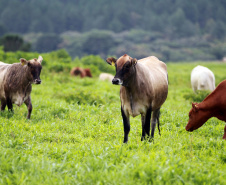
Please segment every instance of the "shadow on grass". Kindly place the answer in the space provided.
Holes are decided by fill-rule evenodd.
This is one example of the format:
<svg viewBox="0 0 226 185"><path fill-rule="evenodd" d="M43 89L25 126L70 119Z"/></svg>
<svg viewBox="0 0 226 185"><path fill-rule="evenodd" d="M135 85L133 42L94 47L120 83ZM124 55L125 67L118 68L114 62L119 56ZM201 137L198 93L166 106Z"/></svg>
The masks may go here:
<svg viewBox="0 0 226 185"><path fill-rule="evenodd" d="M13 117L14 113L15 112L6 110L4 111L0 111L0 116L4 118L8 118L8 119L12 117Z"/></svg>

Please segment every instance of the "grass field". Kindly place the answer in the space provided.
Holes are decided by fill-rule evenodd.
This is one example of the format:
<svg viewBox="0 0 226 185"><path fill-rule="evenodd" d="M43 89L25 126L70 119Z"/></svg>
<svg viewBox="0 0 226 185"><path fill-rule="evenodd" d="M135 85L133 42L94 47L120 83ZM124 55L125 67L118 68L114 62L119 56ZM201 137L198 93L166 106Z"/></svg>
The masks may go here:
<svg viewBox="0 0 226 185"><path fill-rule="evenodd" d="M167 100L162 107L160 119L161 127L161 137L156 129L154 143L141 142L141 123L140 116L131 119L131 129L128 144L123 144L123 128L120 110L119 87L106 82L100 82L98 78L86 79L75 78L66 73L50 73L44 68L41 75L42 85L33 85L32 97L33 109L30 120L26 120L27 109L25 105L18 107L14 106L14 114L7 111L0 113L0 184L105 184L159 184L226 184L226 141L222 140L225 123L214 118L211 119L199 129L191 133L184 130L188 120L188 113L191 107L191 99L185 99L186 95L193 96L190 83L190 71L198 64L208 67L214 72L216 79L216 84L226 78L226 64L213 62L207 63L168 63L169 83L169 92Z"/></svg>

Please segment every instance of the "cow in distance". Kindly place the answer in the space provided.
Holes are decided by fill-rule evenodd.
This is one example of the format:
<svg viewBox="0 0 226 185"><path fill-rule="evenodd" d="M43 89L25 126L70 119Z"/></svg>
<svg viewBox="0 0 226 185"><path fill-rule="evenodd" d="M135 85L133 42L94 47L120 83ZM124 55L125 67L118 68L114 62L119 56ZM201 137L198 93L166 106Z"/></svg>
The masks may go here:
<svg viewBox="0 0 226 185"><path fill-rule="evenodd" d="M106 73L101 73L99 76L99 80L103 81L107 81L112 82L112 81L114 77L112 74Z"/></svg>
<svg viewBox="0 0 226 185"><path fill-rule="evenodd" d="M191 75L191 85L194 92L196 92L198 90L208 90L212 92L215 88L215 77L213 72L206 67L198 65L192 70Z"/></svg>
<svg viewBox="0 0 226 185"><path fill-rule="evenodd" d="M80 75L81 78L88 77L92 77L91 70L88 68L84 69L80 67L77 67L73 68L70 72L71 76L76 76Z"/></svg>

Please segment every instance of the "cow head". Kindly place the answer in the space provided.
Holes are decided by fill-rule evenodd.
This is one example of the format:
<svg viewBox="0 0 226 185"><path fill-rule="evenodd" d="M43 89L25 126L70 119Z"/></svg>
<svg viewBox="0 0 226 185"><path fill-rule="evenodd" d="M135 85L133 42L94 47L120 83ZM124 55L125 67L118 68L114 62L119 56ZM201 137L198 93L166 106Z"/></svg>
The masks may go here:
<svg viewBox="0 0 226 185"><path fill-rule="evenodd" d="M210 115L209 111L204 110L203 111L200 107L198 103L192 103L192 107L189 113L189 119L188 124L187 124L185 129L188 131L192 132L192 131L197 129L203 125L211 116L208 115Z"/></svg>
<svg viewBox="0 0 226 185"><path fill-rule="evenodd" d="M28 67L29 73L29 77L32 81L32 83L37 84L41 84L40 74L42 69L42 68L41 64L43 59L42 56L39 56L38 59L35 58L31 60L27 60L23 58L20 59L21 64L24 66L26 65Z"/></svg>
<svg viewBox="0 0 226 185"><path fill-rule="evenodd" d="M134 59L129 56L125 54L126 55L124 55L118 59L116 59L112 57L106 59L106 61L107 63L116 67L116 74L112 81L113 84L118 85L128 86L129 82L131 81L131 77L133 77L135 72L135 66L137 63L137 59L134 58Z"/></svg>

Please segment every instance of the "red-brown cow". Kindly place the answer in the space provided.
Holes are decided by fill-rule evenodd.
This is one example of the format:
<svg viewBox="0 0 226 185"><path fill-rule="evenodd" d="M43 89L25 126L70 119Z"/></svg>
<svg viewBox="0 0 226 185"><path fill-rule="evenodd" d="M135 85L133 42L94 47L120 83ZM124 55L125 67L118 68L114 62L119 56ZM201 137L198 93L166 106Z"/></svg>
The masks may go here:
<svg viewBox="0 0 226 185"><path fill-rule="evenodd" d="M1 107L1 111L4 111L7 104L8 109L11 111L13 110L13 104L20 106L24 103L26 104L28 111L27 118L30 119L30 117L32 110L32 106L30 94L32 90L32 86L31 85L32 83L37 84L41 84L40 76L41 70L42 68L41 63L43 59L40 55L38 59L35 58L31 60L27 60L22 58L20 59L20 63L8 64L1 62L0 63L0 93Z"/></svg>
<svg viewBox="0 0 226 185"><path fill-rule="evenodd" d="M192 107L189 113L189 120L187 125L186 126L186 130L188 131L192 131L197 129L203 125L206 121L212 117L215 117L223 121L226 121L226 80L224 80L218 85L214 91L210 94L200 103L192 103ZM226 141L226 127L225 125L223 139L225 139Z"/></svg>
<svg viewBox="0 0 226 185"><path fill-rule="evenodd" d="M92 77L92 76L91 72L89 68L84 69L79 67L76 67L72 69L70 73L72 76L76 76L80 75L81 78L88 77Z"/></svg>
<svg viewBox="0 0 226 185"><path fill-rule="evenodd" d="M130 115L134 117L141 114L142 128L142 134L141 141L147 136L145 135L150 136L150 120L151 122L151 138L153 138L156 125L157 122L159 127L159 119L160 109L162 105L165 101L167 97L168 91L168 77L166 64L161 61L156 57L152 56L138 60L129 56L125 54L118 59L111 57L106 60L110 65L115 65L116 69L116 74L112 81L113 84L117 85L121 85L120 90L121 108L121 112L123 120L124 128L124 143L128 142L128 135L130 131Z"/></svg>

